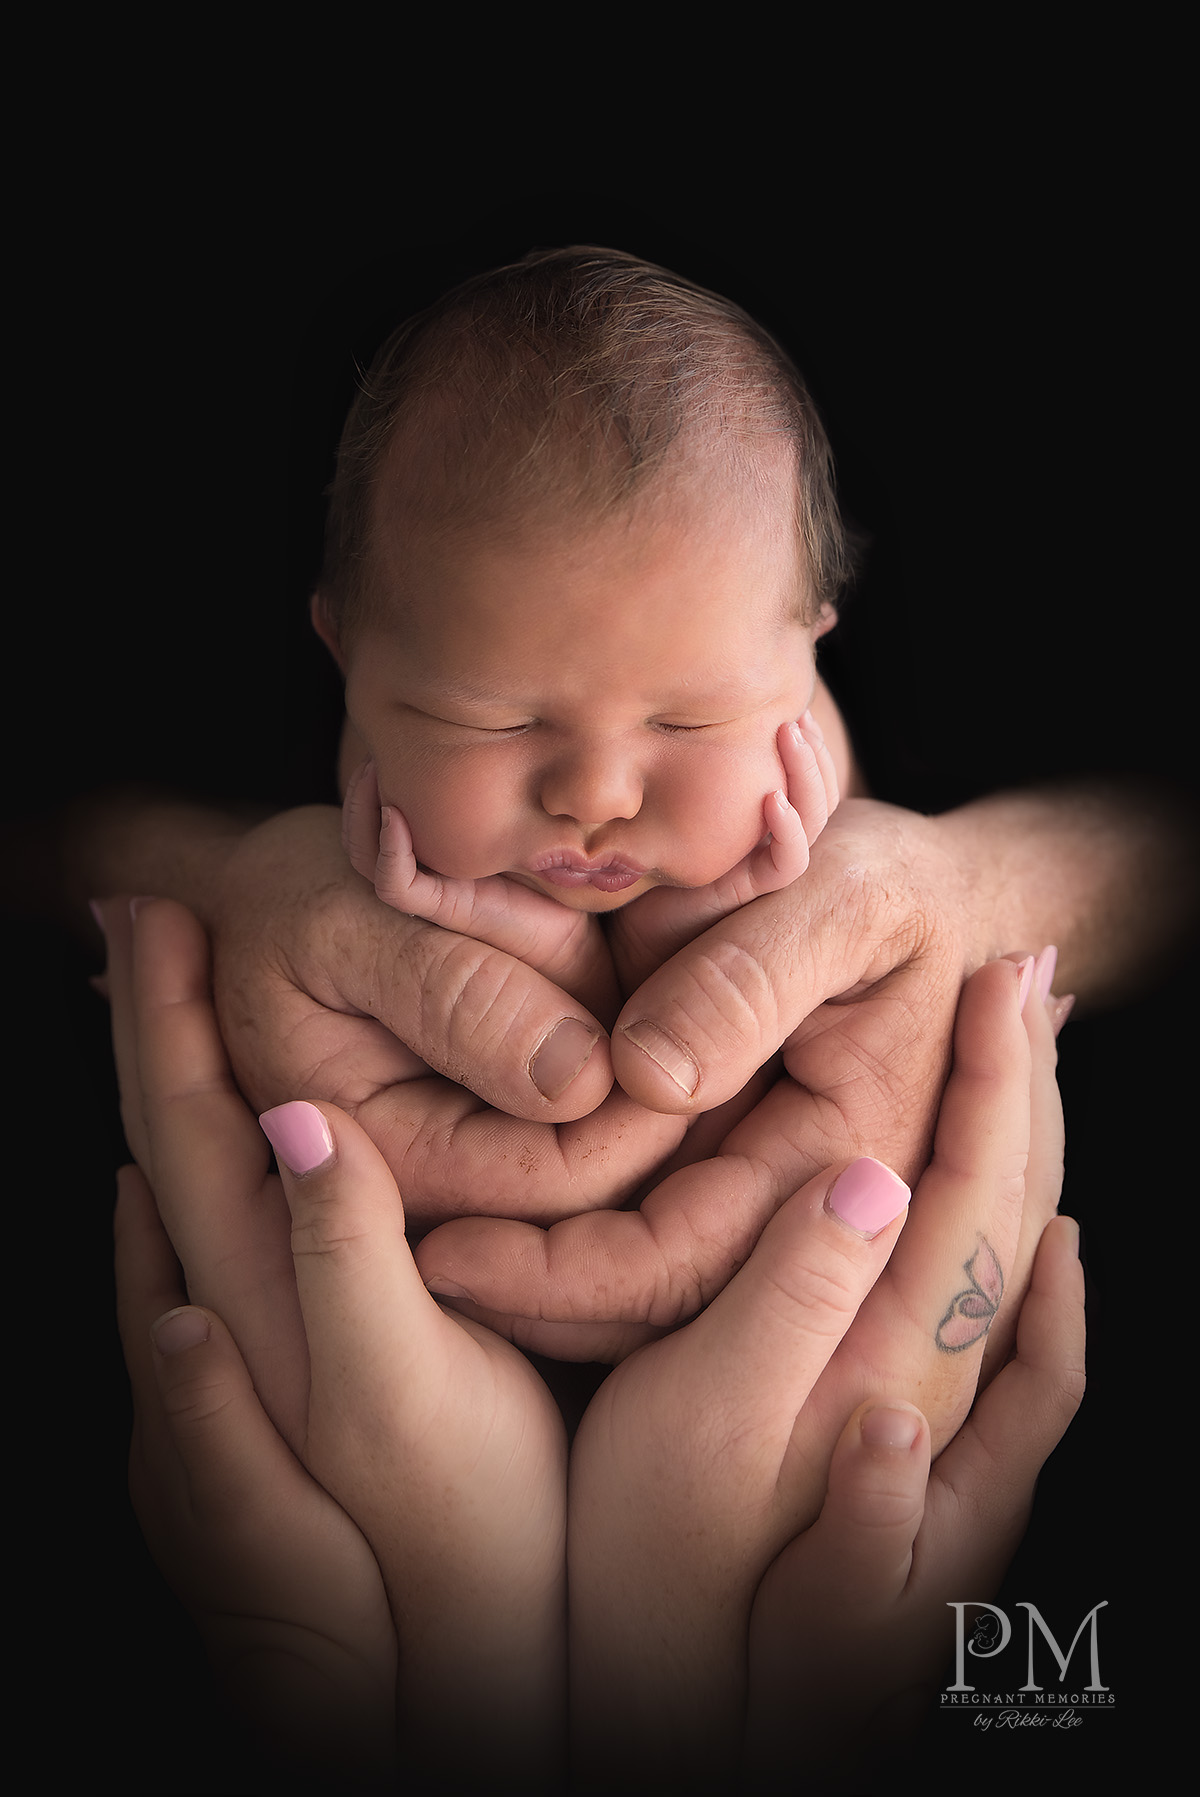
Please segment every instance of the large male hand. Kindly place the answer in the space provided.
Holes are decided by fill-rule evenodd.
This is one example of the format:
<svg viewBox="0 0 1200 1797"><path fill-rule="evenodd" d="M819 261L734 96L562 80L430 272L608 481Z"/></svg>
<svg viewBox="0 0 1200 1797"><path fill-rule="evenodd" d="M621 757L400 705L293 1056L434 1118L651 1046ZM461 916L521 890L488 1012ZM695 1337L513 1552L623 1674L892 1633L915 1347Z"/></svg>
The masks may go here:
<svg viewBox="0 0 1200 1797"><path fill-rule="evenodd" d="M312 807L281 814L244 835L225 859L203 914L214 940L214 972L221 1028L240 1087L259 1110L296 1096L332 1101L355 1116L382 1150L405 1196L409 1221L419 1229L466 1211L549 1221L623 1199L642 1183L685 1136L686 1118L647 1111L613 1085L607 1038L592 1015L538 973L495 949L387 908L345 859L337 810Z"/></svg>
<svg viewBox="0 0 1200 1797"><path fill-rule="evenodd" d="M824 1166L860 1153L880 1158L912 1182L926 1161L949 1059L953 1020L964 978L995 954L1041 944L1008 937L1008 913L981 878L980 831L966 812L933 821L870 801L847 801L822 832L803 880L736 913L684 949L629 1000L613 1033L612 1056L622 1087L646 1105L690 1115L717 1107L782 1045L785 1072L751 1112L704 1151L716 1158L671 1173L635 1211L597 1213L560 1222L547 1231L518 1222L466 1218L445 1225L422 1243L418 1264L437 1290L469 1295L478 1315L529 1347L573 1358L617 1358L657 1328L676 1326L715 1295L745 1258L778 1205ZM1048 991L1051 961L1038 968Z"/></svg>

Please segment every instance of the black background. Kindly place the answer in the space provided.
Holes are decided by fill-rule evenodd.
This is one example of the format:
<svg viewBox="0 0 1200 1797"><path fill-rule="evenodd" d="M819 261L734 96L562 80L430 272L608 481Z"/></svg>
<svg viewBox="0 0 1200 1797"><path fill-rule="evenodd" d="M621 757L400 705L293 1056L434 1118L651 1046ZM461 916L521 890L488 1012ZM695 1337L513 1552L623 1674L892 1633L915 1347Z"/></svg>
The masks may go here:
<svg viewBox="0 0 1200 1797"><path fill-rule="evenodd" d="M717 56L677 118L664 119L642 60L585 101L561 70L549 91L526 80L481 115L441 66L431 75L397 51L395 93L330 113L324 94L260 52L253 76L196 88L178 47L151 100L111 81L77 110L55 91L29 141L18 277L29 319L11 339L13 384L30 380L15 448L28 485L12 523L8 620L12 804L28 818L98 781L148 776L187 791L287 803L331 796L339 694L305 619L332 451L355 371L393 318L465 274L538 245L591 240L633 250L733 295L781 335L807 373L833 439L846 508L873 541L866 574L825 658L876 793L928 811L1028 778L1110 770L1154 776L1191 768L1192 675L1179 524L1174 152L1169 103L1155 100L1170 50L1112 43L1083 64L1065 43L1008 63L964 54L956 82L914 86L906 65L819 81L811 65L736 125L718 96L745 77ZM217 1710L187 1628L144 1560L122 1493L126 1411L107 1264L112 1172L122 1155L100 1002L86 986L101 948L18 903L10 929L8 1122L13 1136L13 1314L14 1556L34 1595L12 1625L31 1672L30 1724L48 1777L108 1792L248 1790L244 1748ZM981 1737L964 1719L933 1718L914 1782L965 1776L975 1789L1108 1790L1118 1746L1149 1765L1186 1693L1157 1606L1177 1599L1190 1399L1169 1334L1184 1305L1195 1179L1186 1172L1192 1088L1179 1030L1196 990L1186 965L1137 1003L1068 1024L1060 1049L1069 1134L1065 1208L1082 1220L1089 1285L1092 1389L1075 1427L1044 1474L1034 1526L1002 1600L1030 1599L1066 1637L1101 1598L1104 1675L1118 1701L1070 1733ZM803 1787L803 1743L779 1788Z"/></svg>

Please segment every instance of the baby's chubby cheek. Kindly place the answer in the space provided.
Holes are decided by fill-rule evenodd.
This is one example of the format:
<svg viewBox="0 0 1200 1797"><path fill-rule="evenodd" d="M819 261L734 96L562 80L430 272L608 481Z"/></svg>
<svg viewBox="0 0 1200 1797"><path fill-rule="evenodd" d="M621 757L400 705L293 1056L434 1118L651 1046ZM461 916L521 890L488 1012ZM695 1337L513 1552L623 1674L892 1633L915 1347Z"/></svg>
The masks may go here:
<svg viewBox="0 0 1200 1797"><path fill-rule="evenodd" d="M706 885L732 869L762 841L766 833L763 806L767 794L785 785L785 776L772 740L734 751L716 747L694 756L672 796L672 828L657 862L670 883L691 887Z"/></svg>

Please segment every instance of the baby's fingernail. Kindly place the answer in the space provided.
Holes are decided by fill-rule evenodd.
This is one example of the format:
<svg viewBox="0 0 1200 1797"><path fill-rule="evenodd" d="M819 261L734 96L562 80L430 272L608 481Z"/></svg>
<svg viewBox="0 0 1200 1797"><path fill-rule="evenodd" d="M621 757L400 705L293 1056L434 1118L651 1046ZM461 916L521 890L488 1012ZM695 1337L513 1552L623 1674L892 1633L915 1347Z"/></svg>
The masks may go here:
<svg viewBox="0 0 1200 1797"><path fill-rule="evenodd" d="M700 1071L689 1051L658 1025L648 1020L639 1020L623 1027L622 1033L661 1068L686 1095L693 1095L699 1083Z"/></svg>
<svg viewBox="0 0 1200 1797"><path fill-rule="evenodd" d="M151 1334L158 1351L166 1357L193 1347L207 1340L210 1333L209 1317L196 1307L182 1307L164 1314L151 1325Z"/></svg>
<svg viewBox="0 0 1200 1797"><path fill-rule="evenodd" d="M553 1100L562 1094L587 1062L599 1037L599 1032L575 1018L565 1018L552 1028L535 1051L528 1065L529 1076L543 1097Z"/></svg>
<svg viewBox="0 0 1200 1797"><path fill-rule="evenodd" d="M911 1196L909 1188L889 1167L871 1157L863 1157L850 1163L836 1179L825 1198L825 1208L842 1222L870 1240L905 1210Z"/></svg>
<svg viewBox="0 0 1200 1797"><path fill-rule="evenodd" d="M258 1121L278 1157L296 1176L307 1174L331 1159L334 1153L333 1138L323 1114L313 1105L303 1101L293 1101L263 1113Z"/></svg>
<svg viewBox="0 0 1200 1797"><path fill-rule="evenodd" d="M860 1422L860 1436L864 1446L871 1448L906 1450L911 1448L917 1440L921 1427L921 1418L915 1411L887 1406L874 1406L863 1415Z"/></svg>
<svg viewBox="0 0 1200 1797"><path fill-rule="evenodd" d="M1034 969L1034 981L1040 998L1043 1003L1047 1002L1053 981L1058 955L1057 947L1050 945L1043 949L1037 958Z"/></svg>

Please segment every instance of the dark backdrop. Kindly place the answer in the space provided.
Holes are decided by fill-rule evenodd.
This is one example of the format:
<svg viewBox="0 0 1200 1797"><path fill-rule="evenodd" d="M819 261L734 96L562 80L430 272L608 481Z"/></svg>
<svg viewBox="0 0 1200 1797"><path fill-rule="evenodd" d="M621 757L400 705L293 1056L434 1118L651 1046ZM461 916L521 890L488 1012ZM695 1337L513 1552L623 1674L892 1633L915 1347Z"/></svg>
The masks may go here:
<svg viewBox="0 0 1200 1797"><path fill-rule="evenodd" d="M1105 105L1083 106L1066 85L975 113L968 97L933 130L919 105L815 141L801 128L719 144L685 131L612 166L594 125L559 117L554 138L498 125L463 161L448 130L337 140L299 106L279 134L200 110L175 132L160 98L150 134L115 112L94 133L74 133L70 174L40 186L21 276L32 305L16 363L35 375L22 460L33 492L17 521L9 618L13 804L33 817L97 780L152 776L187 791L288 803L331 796L339 694L305 621L332 451L355 371L393 317L468 272L538 245L584 240L630 248L733 295L781 334L807 373L834 440L845 506L873 543L863 580L825 659L878 795L931 811L1027 778L1112 770L1156 776L1189 756L1192 670L1179 620L1181 550L1174 538L1173 362L1160 351L1172 279L1170 196L1151 157L1135 167ZM125 1395L111 1317L108 1235L112 1171L122 1154L100 1002L85 985L100 948L17 905L11 931L9 1121L17 1141L15 1290L32 1309L10 1346L13 1387L30 1402L14 1473L17 1559L33 1573L29 1648L40 1748L50 1776L108 1792L246 1790L244 1747L216 1711L188 1631L143 1558L123 1497ZM1177 967L1164 987L1115 1013L1070 1022L1061 1045L1070 1145L1065 1207L1082 1220L1089 1277L1092 1389L1077 1424L1045 1475L1034 1527L1008 1586L1067 1632L1102 1598L1103 1668L1118 1705L1069 1734L983 1738L962 1719L935 1718L922 1752L929 1773L991 1788L1104 1790L1117 1742L1152 1753L1162 1707L1184 1700L1143 1600L1173 1596L1180 1479L1177 1381L1166 1344L1195 1187L1182 1170L1191 1094L1177 1035L1196 981Z"/></svg>

